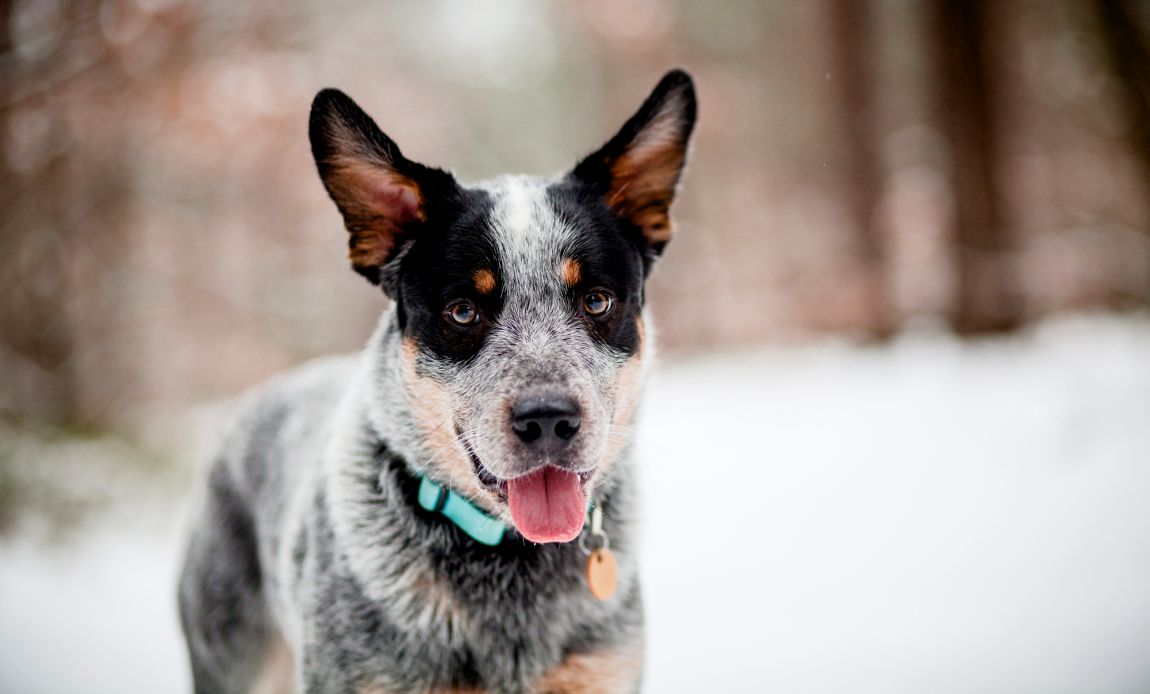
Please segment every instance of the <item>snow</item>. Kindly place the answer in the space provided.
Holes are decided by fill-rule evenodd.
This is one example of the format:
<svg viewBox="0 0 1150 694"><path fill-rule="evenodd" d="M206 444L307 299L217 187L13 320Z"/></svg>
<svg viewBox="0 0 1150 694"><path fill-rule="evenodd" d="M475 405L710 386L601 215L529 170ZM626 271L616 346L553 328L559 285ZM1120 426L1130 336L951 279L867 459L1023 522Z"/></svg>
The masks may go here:
<svg viewBox="0 0 1150 694"><path fill-rule="evenodd" d="M647 692L818 692L1141 693L1150 687L1150 318L1078 317L1049 322L1025 336L967 344L944 336L913 336L881 348L831 344L722 355L663 365L649 387L638 435L645 503L643 568L649 617ZM172 595L180 525L174 512L146 521L123 509L71 545L59 547L12 541L0 546L0 692L176 692L188 690Z"/></svg>
<svg viewBox="0 0 1150 694"><path fill-rule="evenodd" d="M69 546L47 548L22 544L0 549L0 691L6 694L151 693L191 691L178 628L174 589L177 573L177 536L174 523L149 519L146 525L105 524Z"/></svg>

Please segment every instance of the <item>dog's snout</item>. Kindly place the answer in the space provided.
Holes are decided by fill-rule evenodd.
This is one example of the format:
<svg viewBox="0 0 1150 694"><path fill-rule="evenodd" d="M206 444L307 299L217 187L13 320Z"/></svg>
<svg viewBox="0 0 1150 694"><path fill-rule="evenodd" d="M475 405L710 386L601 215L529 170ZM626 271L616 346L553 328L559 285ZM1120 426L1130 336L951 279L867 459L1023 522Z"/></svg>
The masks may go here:
<svg viewBox="0 0 1150 694"><path fill-rule="evenodd" d="M559 394L551 394L523 398L512 407L512 428L518 438L527 445L542 450L555 450L565 447L579 430L581 422L579 406L571 397Z"/></svg>

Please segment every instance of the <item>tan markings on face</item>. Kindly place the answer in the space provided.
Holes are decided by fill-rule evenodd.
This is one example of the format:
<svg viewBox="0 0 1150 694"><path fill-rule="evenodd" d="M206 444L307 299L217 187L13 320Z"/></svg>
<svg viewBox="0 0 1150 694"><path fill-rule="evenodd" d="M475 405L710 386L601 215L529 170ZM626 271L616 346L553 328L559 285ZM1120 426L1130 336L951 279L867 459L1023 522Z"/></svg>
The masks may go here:
<svg viewBox="0 0 1150 694"><path fill-rule="evenodd" d="M560 270L561 276L566 286L573 287L579 283L581 279L581 264L576 259L566 259L561 262Z"/></svg>
<svg viewBox="0 0 1150 694"><path fill-rule="evenodd" d="M537 681L532 689L533 694L599 694L628 693L636 691L643 667L643 649L642 642L623 648L595 653L569 656L562 664L547 673Z"/></svg>
<svg viewBox="0 0 1150 694"><path fill-rule="evenodd" d="M495 289L496 283L495 277L491 270L487 269L480 269L473 275L473 282L476 289L480 294L489 294Z"/></svg>
<svg viewBox="0 0 1150 694"><path fill-rule="evenodd" d="M645 337L645 331L642 319L636 319L639 339L636 350L620 368L616 376L614 385L615 397L615 405L611 423L612 432L604 460L608 465L617 458L624 441L628 441L632 437L620 433L619 429L625 429L631 425L638 404L643 378L643 349Z"/></svg>
<svg viewBox="0 0 1150 694"><path fill-rule="evenodd" d="M433 379L419 374L416 364L419 349L412 338L405 338L403 346L403 374L412 413L424 439L426 449L430 455L429 461L416 461L424 464L442 480L446 481L452 488L484 506L489 510L494 509L490 493L480 485L474 474L470 460L456 435L449 394L444 387Z"/></svg>

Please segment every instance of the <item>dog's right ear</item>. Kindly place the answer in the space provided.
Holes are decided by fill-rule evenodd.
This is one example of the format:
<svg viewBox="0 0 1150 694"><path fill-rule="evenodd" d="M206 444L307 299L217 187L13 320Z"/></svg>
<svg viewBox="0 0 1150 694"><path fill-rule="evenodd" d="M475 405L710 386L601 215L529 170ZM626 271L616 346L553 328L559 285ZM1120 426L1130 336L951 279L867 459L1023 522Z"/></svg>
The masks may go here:
<svg viewBox="0 0 1150 694"><path fill-rule="evenodd" d="M349 234L349 255L353 268L375 284L380 284L384 266L415 236L418 228L426 219L426 203L430 196L445 194L456 185L451 174L407 160L396 145L353 100L338 89L323 89L314 99L310 113L309 136L313 155L323 184L341 213Z"/></svg>
<svg viewBox="0 0 1150 694"><path fill-rule="evenodd" d="M672 237L670 209L686 161L688 146L697 116L696 96L692 78L684 70L672 70L663 77L639 109L607 144L580 162L570 174L595 190L616 214L640 233L645 243L648 268Z"/></svg>

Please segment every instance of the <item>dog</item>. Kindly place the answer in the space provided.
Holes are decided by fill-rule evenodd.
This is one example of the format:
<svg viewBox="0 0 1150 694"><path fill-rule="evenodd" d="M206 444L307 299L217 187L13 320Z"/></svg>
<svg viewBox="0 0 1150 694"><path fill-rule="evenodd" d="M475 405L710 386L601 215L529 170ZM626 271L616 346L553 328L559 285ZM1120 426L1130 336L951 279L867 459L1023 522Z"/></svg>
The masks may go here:
<svg viewBox="0 0 1150 694"><path fill-rule="evenodd" d="M410 161L355 102L334 88L319 92L310 108L309 137L318 172L348 231L351 266L391 299L364 351L356 357L319 360L278 378L249 396L211 459L179 582L178 599L195 692L290 691L309 692L637 692L643 672L644 622L635 541L636 497L629 435L650 351L644 284L673 233L669 213L683 171L697 110L693 81L686 71L670 71L616 135L564 175L553 178L504 177L465 187L451 173Z"/></svg>

